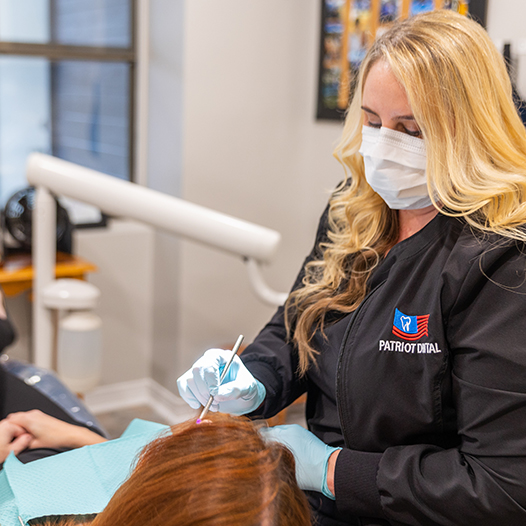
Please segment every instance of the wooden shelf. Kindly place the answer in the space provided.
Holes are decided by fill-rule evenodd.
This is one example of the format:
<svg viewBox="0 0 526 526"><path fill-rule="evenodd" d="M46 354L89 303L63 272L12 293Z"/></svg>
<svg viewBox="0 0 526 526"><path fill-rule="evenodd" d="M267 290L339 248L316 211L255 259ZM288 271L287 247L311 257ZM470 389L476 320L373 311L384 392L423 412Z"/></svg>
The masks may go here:
<svg viewBox="0 0 526 526"><path fill-rule="evenodd" d="M0 264L0 285L4 292L5 296L10 297L15 296L31 289L34 276L31 255L22 253L16 253L7 256L2 264ZM85 279L85 274L99 270L94 264L78 256L59 252L57 253L56 272L56 278L68 278Z"/></svg>

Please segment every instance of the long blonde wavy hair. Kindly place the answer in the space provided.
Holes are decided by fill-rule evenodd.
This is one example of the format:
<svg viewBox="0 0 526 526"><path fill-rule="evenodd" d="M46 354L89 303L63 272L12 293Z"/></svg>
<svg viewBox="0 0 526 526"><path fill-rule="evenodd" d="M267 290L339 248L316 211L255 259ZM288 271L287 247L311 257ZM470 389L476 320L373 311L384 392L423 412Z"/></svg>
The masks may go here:
<svg viewBox="0 0 526 526"><path fill-rule="evenodd" d="M371 188L366 181L362 156L358 153L361 143L363 117L361 108L363 85L371 68L377 61L385 61L405 91L426 145L428 189L436 205L441 202L441 213L462 217L476 230L525 241L526 207L526 131L513 102L511 84L503 58L480 25L466 17L448 10L437 10L396 23L374 42L362 64L356 84L355 93L346 118L342 138L334 154L351 178L334 193L329 210L329 241L322 246L323 258L308 264L302 286L292 293L286 303L286 323L289 334L299 349L299 373L304 374L318 353L310 344L316 330L323 330L325 314L330 311L349 313L357 308L367 293L367 281L372 271L398 239L398 217Z"/></svg>

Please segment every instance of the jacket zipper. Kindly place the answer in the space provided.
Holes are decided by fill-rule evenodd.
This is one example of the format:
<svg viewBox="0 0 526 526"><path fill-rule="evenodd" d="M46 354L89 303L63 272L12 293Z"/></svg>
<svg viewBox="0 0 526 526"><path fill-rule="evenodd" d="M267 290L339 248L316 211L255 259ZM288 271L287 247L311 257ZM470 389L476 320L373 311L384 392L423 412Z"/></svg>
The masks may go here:
<svg viewBox="0 0 526 526"><path fill-rule="evenodd" d="M340 390L343 356L346 343L349 338L352 329L360 311L364 308L371 298L385 283L388 280L386 279L379 283L374 289L370 291L355 311L346 329L339 351L337 372L336 381L336 400L342 433L344 440L345 446L348 447L347 438L341 405L339 402L340 398Z"/></svg>

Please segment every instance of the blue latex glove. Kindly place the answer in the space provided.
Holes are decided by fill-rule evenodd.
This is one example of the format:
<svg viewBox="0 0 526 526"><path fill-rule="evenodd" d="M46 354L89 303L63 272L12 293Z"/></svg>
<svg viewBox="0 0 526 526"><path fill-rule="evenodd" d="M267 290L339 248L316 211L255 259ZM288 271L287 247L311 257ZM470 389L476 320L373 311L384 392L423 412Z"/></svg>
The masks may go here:
<svg viewBox="0 0 526 526"><path fill-rule="evenodd" d="M296 477L299 487L304 490L312 490L320 492L330 499L335 500L335 497L329 489L327 483L328 461L332 453L340 449L329 446L316 437L313 433L298 425L284 425L259 429L265 440L270 440L282 443L293 453L296 464Z"/></svg>
<svg viewBox="0 0 526 526"><path fill-rule="evenodd" d="M233 351L218 349L208 349L201 358L196 361L192 367L177 380L177 384L180 395L192 408L197 409L207 403L210 395L215 398L209 410L239 415L250 413L259 407L265 398L266 394L265 388L248 370L238 356L235 357L221 385L218 384L221 374Z"/></svg>

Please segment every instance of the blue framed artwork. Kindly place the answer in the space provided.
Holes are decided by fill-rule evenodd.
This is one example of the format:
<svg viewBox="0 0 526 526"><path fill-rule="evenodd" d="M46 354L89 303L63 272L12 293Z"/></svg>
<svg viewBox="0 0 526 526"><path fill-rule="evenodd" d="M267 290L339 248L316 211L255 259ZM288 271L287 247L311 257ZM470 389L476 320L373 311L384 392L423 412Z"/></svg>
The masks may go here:
<svg viewBox="0 0 526 526"><path fill-rule="evenodd" d="M474 18L484 26L486 22L487 0L321 0L321 22L318 84L317 119L339 120L343 118L351 97L357 72L368 48L378 33L382 31L397 18L404 18L435 9L452 9Z"/></svg>

